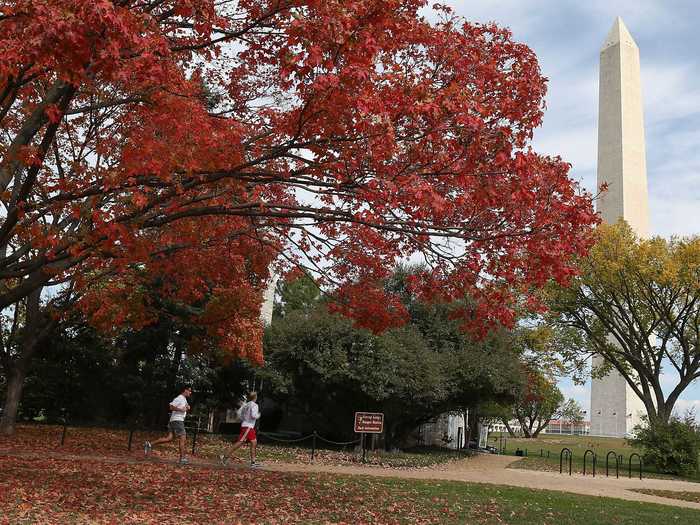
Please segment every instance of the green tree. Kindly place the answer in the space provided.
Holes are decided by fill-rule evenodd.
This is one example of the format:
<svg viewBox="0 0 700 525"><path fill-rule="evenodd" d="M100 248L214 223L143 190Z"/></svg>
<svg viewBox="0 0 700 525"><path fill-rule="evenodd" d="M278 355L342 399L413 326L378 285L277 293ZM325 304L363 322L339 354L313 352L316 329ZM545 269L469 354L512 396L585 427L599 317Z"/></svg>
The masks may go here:
<svg viewBox="0 0 700 525"><path fill-rule="evenodd" d="M450 405L463 414L468 422L468 427L465 431L468 438L476 437L478 430L477 426L483 418L492 418L495 406L511 407L522 388L521 359L521 349L517 346L517 335L513 331L499 330L482 340L474 340L464 337L461 345L449 355L451 372L448 376L452 382Z"/></svg>
<svg viewBox="0 0 700 525"><path fill-rule="evenodd" d="M517 400L512 406L510 417L504 417L503 421L511 434L513 433L508 420L514 418L520 423L522 432L526 438L536 438L542 430L546 428L552 419L559 416L562 404L564 400L563 395L554 382L535 369L527 368L523 371L526 381L524 387Z"/></svg>
<svg viewBox="0 0 700 525"><path fill-rule="evenodd" d="M82 321L80 317L75 316L62 323L35 356L35 365L27 376L23 399L19 407L19 419L29 419L40 415L51 421L60 420L64 414L73 422L108 424L135 424L142 427L163 426L168 416L167 406L182 382L193 383L195 393L191 402L195 413L206 414L209 408L224 406L235 407L251 374L249 366L239 361L227 364L216 350L204 352L200 347L203 340L199 338L199 345L192 345L192 328L166 316L152 324L139 330L123 330L113 337L106 337Z"/></svg>
<svg viewBox="0 0 700 525"><path fill-rule="evenodd" d="M307 273L289 281L283 280L278 281L276 291L279 299L275 302L273 313L275 318L279 318L293 311L308 311L314 308L321 299L321 293L318 285Z"/></svg>
<svg viewBox="0 0 700 525"><path fill-rule="evenodd" d="M700 428L695 421L694 415L691 411L682 418L673 416L667 423L659 423L654 426L643 424L636 427L634 437L630 439L630 443L644 450L643 457L646 464L654 465L661 472L671 474L687 476L698 473L700 465L699 461L700 453Z"/></svg>
<svg viewBox="0 0 700 525"><path fill-rule="evenodd" d="M477 435L477 428L482 419L490 416L494 404L511 405L515 400L515 395L521 388L522 379L520 371L523 359L537 356L541 363L546 358L549 368L549 360L544 349L548 341L545 331L521 328L510 330L501 328L492 330L486 337L478 339L464 332L454 314L468 300L447 304L425 304L411 290L409 283L412 275L420 274L423 269L421 265L409 266L399 266L387 283L387 288L400 296L410 316L410 324L417 329L426 343L443 357L446 364L443 379L448 385L448 399L445 405L449 411L461 414L467 423L465 445L471 436Z"/></svg>
<svg viewBox="0 0 700 525"><path fill-rule="evenodd" d="M585 417L585 413L581 405L574 398L570 398L564 402L559 411L560 420L568 423L572 430L578 425L582 423Z"/></svg>
<svg viewBox="0 0 700 525"><path fill-rule="evenodd" d="M375 335L355 327L347 320L329 314L324 303L304 291L309 289L308 283L296 281L285 285L280 295L294 298L278 308L285 315L268 328L265 341L266 365L262 372L276 400L302 415L307 431L326 427L329 431L348 428L354 410L379 410L385 413L386 443L389 447L399 444L419 425L445 412L470 412L472 423L477 420L480 405L494 401L511 402L519 389L522 346L513 332L499 329L481 341L466 336L452 314L459 305L421 303L408 285L411 275L421 267L399 267L385 285L391 292L399 295L410 319L406 326ZM299 301L298 297L315 299Z"/></svg>
<svg viewBox="0 0 700 525"><path fill-rule="evenodd" d="M380 396L381 409L386 415L386 445L389 450L400 445L415 428L440 414L454 409L450 380L454 373L449 360L446 355L432 348L415 326L410 325L401 329L390 331L377 339L383 355L383 366L377 370L381 375L382 389L374 392L375 399Z"/></svg>
<svg viewBox="0 0 700 525"><path fill-rule="evenodd" d="M352 430L352 419L354 411L377 410L386 412L387 441L397 442L418 424L435 416L445 409L447 396L447 383L444 379L444 359L426 345L419 332L409 326L377 336L365 330L354 327L351 321L329 312L321 305L311 312L293 311L267 328L265 339L266 365L258 374L266 379L267 393L293 413L301 415L301 430L308 431L314 430L339 437L348 437Z"/></svg>

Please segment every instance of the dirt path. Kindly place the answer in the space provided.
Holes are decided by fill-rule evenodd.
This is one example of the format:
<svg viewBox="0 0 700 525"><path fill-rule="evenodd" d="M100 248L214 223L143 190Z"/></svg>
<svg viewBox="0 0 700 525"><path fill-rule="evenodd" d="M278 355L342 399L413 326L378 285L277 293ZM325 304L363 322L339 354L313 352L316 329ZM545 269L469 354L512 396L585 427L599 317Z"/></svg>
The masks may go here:
<svg viewBox="0 0 700 525"><path fill-rule="evenodd" d="M507 456L489 455L480 455L433 469L414 469L406 470L382 469L352 465L344 466L282 463L266 465L265 470L288 472L316 472L401 478L446 480L503 485L567 492L591 496L600 496L700 509L700 503L665 498L634 492L630 489L648 489L693 492L700 493L700 484L675 480L612 478L575 475L569 476L551 472L506 468L512 463L520 459Z"/></svg>

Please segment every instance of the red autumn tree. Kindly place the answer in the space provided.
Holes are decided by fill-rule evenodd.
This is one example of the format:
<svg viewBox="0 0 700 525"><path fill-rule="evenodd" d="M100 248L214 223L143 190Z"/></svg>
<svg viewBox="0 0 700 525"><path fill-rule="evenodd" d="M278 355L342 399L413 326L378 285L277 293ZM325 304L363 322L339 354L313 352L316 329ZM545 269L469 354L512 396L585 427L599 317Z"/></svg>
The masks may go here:
<svg viewBox="0 0 700 525"><path fill-rule="evenodd" d="M92 318L103 323L146 322L153 307L138 283L157 281L168 302L198 304L201 317L235 354L242 349L233 343L252 326L271 261L315 272L337 291L339 309L376 331L404 320L405 311L380 285L399 259L421 256L428 270L411 283L423 300L471 299L460 314L473 329L512 321L517 303L550 278L562 280L571 274L571 256L585 252L595 220L590 199L568 177L568 165L559 159L540 156L529 148L532 131L542 120L545 84L533 52L497 26L469 24L439 6L440 22L431 25L418 15L424 0L240 0L234 3L205 0L12 0L0 2L0 194L4 210L0 231L0 305L13 328L49 322L41 289L61 282ZM16 404L30 356L42 339L24 329L25 339L0 350Z"/></svg>

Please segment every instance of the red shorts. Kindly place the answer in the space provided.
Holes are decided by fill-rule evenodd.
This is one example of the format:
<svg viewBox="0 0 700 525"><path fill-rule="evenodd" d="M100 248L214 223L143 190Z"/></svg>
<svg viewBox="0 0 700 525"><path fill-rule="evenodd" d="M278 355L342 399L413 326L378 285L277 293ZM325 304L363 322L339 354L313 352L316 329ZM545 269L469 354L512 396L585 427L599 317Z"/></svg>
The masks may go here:
<svg viewBox="0 0 700 525"><path fill-rule="evenodd" d="M238 442L247 442L256 441L257 438L255 429L252 427L241 427Z"/></svg>

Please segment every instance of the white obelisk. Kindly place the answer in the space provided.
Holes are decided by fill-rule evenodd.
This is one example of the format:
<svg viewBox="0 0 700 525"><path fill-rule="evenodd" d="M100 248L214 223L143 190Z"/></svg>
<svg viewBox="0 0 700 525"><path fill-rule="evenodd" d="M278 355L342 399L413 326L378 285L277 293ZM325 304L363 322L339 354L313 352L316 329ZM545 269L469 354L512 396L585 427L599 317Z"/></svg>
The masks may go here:
<svg viewBox="0 0 700 525"><path fill-rule="evenodd" d="M600 55L599 112L598 135L598 168L597 179L598 187L607 183L607 190L598 201L597 207L605 223L614 223L622 216L641 237L649 237L649 219L642 95L641 90L639 49L622 20L618 16L604 43ZM643 404L619 373L611 371L605 378L592 380L591 395L591 434L622 437L629 434L646 411ZM593 366L599 365L601 358L594 357Z"/></svg>
<svg viewBox="0 0 700 525"><path fill-rule="evenodd" d="M277 281L278 280L276 276L272 276L270 279L263 295L263 303L261 307L261 319L263 322L264 326L269 326L272 321L275 294Z"/></svg>

